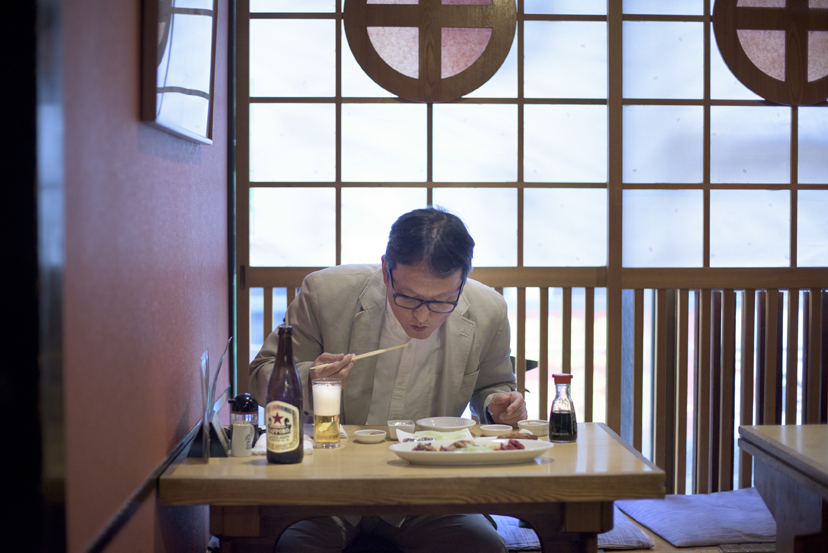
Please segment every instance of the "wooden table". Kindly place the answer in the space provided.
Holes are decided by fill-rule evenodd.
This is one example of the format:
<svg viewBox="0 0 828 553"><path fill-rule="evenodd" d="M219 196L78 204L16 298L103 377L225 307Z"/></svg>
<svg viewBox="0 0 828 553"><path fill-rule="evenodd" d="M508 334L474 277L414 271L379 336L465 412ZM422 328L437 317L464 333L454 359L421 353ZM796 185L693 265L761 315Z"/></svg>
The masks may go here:
<svg viewBox="0 0 828 553"><path fill-rule="evenodd" d="M769 426L742 426L739 430L739 446L754 457L754 483L777 522L777 553L821 551L828 551L828 425L797 425Z"/></svg>
<svg viewBox="0 0 828 553"><path fill-rule="evenodd" d="M334 515L484 513L516 516L531 524L538 534L544 551L596 552L596 535L613 528L613 500L625 498L663 498L665 475L602 423L580 424L577 443L557 444L532 462L507 465L471 466L441 466L408 464L387 448L391 443L363 444L344 439L342 448L330 450L315 450L301 465L269 465L264 457L213 458L207 463L190 457L171 467L159 478L160 501L168 505L209 504L211 532L221 538L222 551L232 551L233 544L270 551L273 543L286 527L308 517ZM361 427L345 426L349 435ZM480 435L475 426L471 432Z"/></svg>

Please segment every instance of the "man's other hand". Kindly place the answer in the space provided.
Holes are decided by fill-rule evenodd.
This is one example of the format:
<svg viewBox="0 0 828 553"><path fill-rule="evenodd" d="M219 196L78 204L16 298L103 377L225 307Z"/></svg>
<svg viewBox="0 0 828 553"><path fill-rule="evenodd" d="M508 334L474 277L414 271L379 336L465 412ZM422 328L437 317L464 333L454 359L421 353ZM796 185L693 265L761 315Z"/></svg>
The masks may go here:
<svg viewBox="0 0 828 553"><path fill-rule="evenodd" d="M331 378L341 380L343 390L355 366L354 354L341 354L322 353L314 362L309 371L309 376L311 381L318 378ZM331 365L315 370L315 366L329 364Z"/></svg>
<svg viewBox="0 0 828 553"><path fill-rule="evenodd" d="M528 414L522 393L515 391L507 393L498 393L493 396L488 408L495 423L507 424L517 428L518 421L528 419Z"/></svg>

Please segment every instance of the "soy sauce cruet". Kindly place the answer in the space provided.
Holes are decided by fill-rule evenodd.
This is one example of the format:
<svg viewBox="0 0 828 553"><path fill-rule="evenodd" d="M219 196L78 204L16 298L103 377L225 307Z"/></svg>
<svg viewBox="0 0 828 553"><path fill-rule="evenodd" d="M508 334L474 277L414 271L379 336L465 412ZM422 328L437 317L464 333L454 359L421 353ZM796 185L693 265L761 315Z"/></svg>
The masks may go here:
<svg viewBox="0 0 828 553"><path fill-rule="evenodd" d="M553 442L574 442L577 438L577 425L575 409L570 393L570 389L572 374L553 374L556 388L556 395L552 404L549 419L549 439Z"/></svg>

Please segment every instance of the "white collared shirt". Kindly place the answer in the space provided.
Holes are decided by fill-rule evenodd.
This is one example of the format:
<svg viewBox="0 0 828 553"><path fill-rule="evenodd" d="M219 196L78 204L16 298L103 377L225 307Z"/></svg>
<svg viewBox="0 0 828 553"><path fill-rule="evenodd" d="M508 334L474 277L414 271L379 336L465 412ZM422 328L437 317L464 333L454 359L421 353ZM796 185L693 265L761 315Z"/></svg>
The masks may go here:
<svg viewBox="0 0 828 553"><path fill-rule="evenodd" d="M410 342L410 346L379 355L377 359L372 397L366 424L373 425L385 425L388 420L403 419L417 420L435 415L440 395L434 391L442 376L445 334L443 325L424 340L413 339L407 335L394 314L390 303L387 299L386 311L379 349L383 349Z"/></svg>
<svg viewBox="0 0 828 553"><path fill-rule="evenodd" d="M424 340L414 339L408 336L394 314L390 302L386 300L386 313L379 348L383 349L410 342L410 346L378 355L372 396L366 425L386 425L388 420L405 419L415 420L431 416L437 412L439 396L434 390L442 376L445 335L445 330L443 325ZM406 518L402 515L380 515L381 519L398 528ZM351 515L342 517L356 527L363 517Z"/></svg>

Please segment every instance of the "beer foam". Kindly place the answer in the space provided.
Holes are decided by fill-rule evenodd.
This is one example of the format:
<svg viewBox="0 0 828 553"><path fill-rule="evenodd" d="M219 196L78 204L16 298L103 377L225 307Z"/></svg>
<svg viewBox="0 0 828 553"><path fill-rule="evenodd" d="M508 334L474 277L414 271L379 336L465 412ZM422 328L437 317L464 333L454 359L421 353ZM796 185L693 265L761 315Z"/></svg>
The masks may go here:
<svg viewBox="0 0 828 553"><path fill-rule="evenodd" d="M341 391L340 387L314 386L313 389L314 414L320 416L340 415L340 403Z"/></svg>

